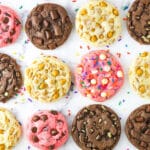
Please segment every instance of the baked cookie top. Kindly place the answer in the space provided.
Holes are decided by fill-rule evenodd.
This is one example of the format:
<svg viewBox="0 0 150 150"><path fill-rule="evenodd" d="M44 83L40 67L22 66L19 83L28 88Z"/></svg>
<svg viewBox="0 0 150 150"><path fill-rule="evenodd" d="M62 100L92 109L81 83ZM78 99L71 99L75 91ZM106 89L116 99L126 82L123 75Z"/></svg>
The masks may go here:
<svg viewBox="0 0 150 150"><path fill-rule="evenodd" d="M150 1L148 0L135 0L130 9L129 10L127 17L128 18L127 21L127 28L129 33L135 40L141 44L148 44L146 45L150 44L150 13L149 15L150 9Z"/></svg>
<svg viewBox="0 0 150 150"><path fill-rule="evenodd" d="M85 107L78 112L72 124L72 136L77 145L83 150L112 150L114 146L118 143L120 136L121 132L121 128L120 121L116 113L111 109L110 108L103 105L100 105L96 104L94 105L90 105L86 107Z"/></svg>
<svg viewBox="0 0 150 150"><path fill-rule="evenodd" d="M0 150L10 150L15 146L19 139L21 135L21 127L20 125L14 116L11 112L4 108L0 108Z"/></svg>
<svg viewBox="0 0 150 150"><path fill-rule="evenodd" d="M49 3L45 3L43 4L37 5L31 12L28 17L25 25L25 29L28 36L32 43L37 47L41 49L54 49L63 44L67 39L72 29L72 24L66 10L61 6L57 4Z"/></svg>
<svg viewBox="0 0 150 150"><path fill-rule="evenodd" d="M33 61L33 63L26 69L25 74L25 85L26 89L30 96L36 100L44 102L49 102L54 101L66 95L69 90L71 82L71 75L69 67L63 62L57 58L52 56L43 56Z"/></svg>
<svg viewBox="0 0 150 150"><path fill-rule="evenodd" d="M109 3L103 0L90 0L89 3L80 8L77 13L76 18L76 29L81 39L91 45L96 46L104 46L108 45L112 43L117 39L120 34L121 30L121 22L118 9Z"/></svg>
<svg viewBox="0 0 150 150"><path fill-rule="evenodd" d="M20 69L20 67L12 57L6 54L0 53L0 101L3 101L4 102L11 98L14 94L16 94L20 87L21 87L22 83L22 77Z"/></svg>
<svg viewBox="0 0 150 150"><path fill-rule="evenodd" d="M150 104L145 104L147 105L143 105L134 110L129 116L126 122L126 128L125 126L126 134L130 142L140 150L149 150L150 148Z"/></svg>
<svg viewBox="0 0 150 150"><path fill-rule="evenodd" d="M133 89L135 90L137 94L144 98L150 98L150 68L149 70L150 64L150 52L144 52L140 54L139 55L133 62L130 67L129 72L129 81L132 88Z"/></svg>

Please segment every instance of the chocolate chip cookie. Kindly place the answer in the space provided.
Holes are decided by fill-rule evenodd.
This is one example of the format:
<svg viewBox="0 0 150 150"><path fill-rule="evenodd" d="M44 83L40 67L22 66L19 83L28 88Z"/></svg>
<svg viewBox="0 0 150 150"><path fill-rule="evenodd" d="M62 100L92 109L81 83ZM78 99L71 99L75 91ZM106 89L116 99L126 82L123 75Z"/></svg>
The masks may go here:
<svg viewBox="0 0 150 150"><path fill-rule="evenodd" d="M18 90L21 87L22 83L22 78L19 65L18 65L14 59L9 56L5 54L0 53L0 101L3 101L4 102L14 95Z"/></svg>
<svg viewBox="0 0 150 150"><path fill-rule="evenodd" d="M72 28L72 24L68 15L65 9L61 6L57 4L49 3L45 3L39 5L33 9L28 17L25 25L25 29L28 36L32 43L37 47L44 50L49 49L54 49L63 44L67 39L70 33Z"/></svg>
<svg viewBox="0 0 150 150"><path fill-rule="evenodd" d="M150 44L150 1L148 0L135 0L135 1L132 5L128 13L127 27L128 29L129 34L138 42L141 44Z"/></svg>
<svg viewBox="0 0 150 150"><path fill-rule="evenodd" d="M77 114L73 122L72 127L72 136L77 145L83 150L110 150L118 143L120 136L121 132L121 128L120 121L116 113L111 109L103 105L99 105L94 104L96 105L91 105L84 108L80 111Z"/></svg>
<svg viewBox="0 0 150 150"><path fill-rule="evenodd" d="M143 105L134 110L130 115L127 120L125 129L126 133L127 136L130 142L140 150L150 150L150 104L146 104L148 105Z"/></svg>

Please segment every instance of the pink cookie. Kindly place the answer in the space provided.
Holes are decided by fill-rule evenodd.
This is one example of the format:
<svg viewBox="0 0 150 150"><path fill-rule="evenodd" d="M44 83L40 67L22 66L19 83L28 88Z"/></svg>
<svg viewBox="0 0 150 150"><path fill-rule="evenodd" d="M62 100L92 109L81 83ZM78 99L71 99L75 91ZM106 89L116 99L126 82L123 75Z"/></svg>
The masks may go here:
<svg viewBox="0 0 150 150"><path fill-rule="evenodd" d="M124 80L124 75L123 70L120 64L113 55L108 52L109 51L100 50L98 51L93 51L89 53L84 56L83 57L80 64L77 66L75 74L76 80L76 84L80 92L85 96L89 97L94 100L99 102L104 101L114 95L123 84Z"/></svg>
<svg viewBox="0 0 150 150"><path fill-rule="evenodd" d="M68 126L64 116L60 113L56 111L51 111L45 110L43 111L39 111L34 114L30 119L27 125L27 136L32 145L40 149L41 150L56 150L66 142L68 138Z"/></svg>
<svg viewBox="0 0 150 150"><path fill-rule="evenodd" d="M3 47L15 42L20 34L21 28L21 23L19 18L15 11L8 7L1 5L0 6L0 47Z"/></svg>

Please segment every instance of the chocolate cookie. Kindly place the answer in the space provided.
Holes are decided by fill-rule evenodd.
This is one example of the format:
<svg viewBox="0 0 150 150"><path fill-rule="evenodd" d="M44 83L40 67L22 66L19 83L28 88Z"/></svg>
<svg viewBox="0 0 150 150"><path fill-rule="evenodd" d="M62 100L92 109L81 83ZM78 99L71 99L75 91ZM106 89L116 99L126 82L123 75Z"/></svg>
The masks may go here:
<svg viewBox="0 0 150 150"><path fill-rule="evenodd" d="M44 3L39 5L33 9L28 17L28 18L25 25L25 29L28 36L32 43L37 47L41 49L54 49L59 46L63 44L67 39L70 33L72 28L72 24L68 15L65 9L61 6L57 4L48 3Z"/></svg>
<svg viewBox="0 0 150 150"><path fill-rule="evenodd" d="M127 136L130 142L140 150L150 150L150 104L146 104L148 105L143 105L139 107L131 113L127 120L125 129L126 133Z"/></svg>
<svg viewBox="0 0 150 150"><path fill-rule="evenodd" d="M128 29L129 34L137 41L142 44L150 44L150 1L148 0L135 0L135 1L132 5L128 13L127 27Z"/></svg>
<svg viewBox="0 0 150 150"><path fill-rule="evenodd" d="M114 111L107 107L103 105L91 105L84 108L80 111L77 114L73 122L72 127L72 136L77 145L83 150L110 150L118 143L120 136L121 132L121 128L120 121L117 115Z"/></svg>
<svg viewBox="0 0 150 150"><path fill-rule="evenodd" d="M18 90L21 87L22 83L22 78L20 70L20 68L14 59L9 56L5 54L0 53L0 101L3 101L4 102L14 95Z"/></svg>

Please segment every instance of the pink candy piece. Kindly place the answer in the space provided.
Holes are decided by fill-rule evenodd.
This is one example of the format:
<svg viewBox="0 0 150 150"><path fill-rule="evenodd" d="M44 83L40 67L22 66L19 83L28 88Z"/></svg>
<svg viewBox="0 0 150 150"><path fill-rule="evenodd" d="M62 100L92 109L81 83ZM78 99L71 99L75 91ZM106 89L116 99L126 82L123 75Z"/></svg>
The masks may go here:
<svg viewBox="0 0 150 150"><path fill-rule="evenodd" d="M83 95L88 97L96 101L102 102L111 97L118 91L123 84L124 80L124 75L123 70L120 64L112 54L111 54L107 51L101 50L97 50L99 51L93 51L83 56L83 57L80 64L77 67L75 72L76 84L79 90Z"/></svg>
<svg viewBox="0 0 150 150"><path fill-rule="evenodd" d="M17 40L19 35L20 35L21 28L21 24L20 19L15 11L8 7L1 5L0 6L0 47L3 47L13 43Z"/></svg>
<svg viewBox="0 0 150 150"><path fill-rule="evenodd" d="M56 111L51 111L46 110L42 111L39 111L34 114L33 115L29 120L27 127L26 134L27 132L27 137L32 145L40 149L41 150L56 150L66 142L68 138L68 126L65 117L60 113Z"/></svg>

